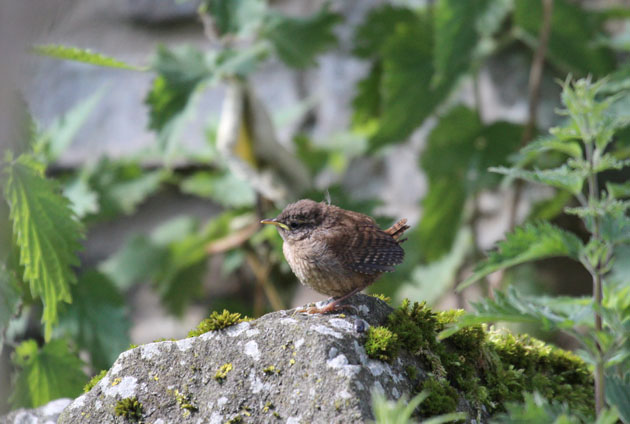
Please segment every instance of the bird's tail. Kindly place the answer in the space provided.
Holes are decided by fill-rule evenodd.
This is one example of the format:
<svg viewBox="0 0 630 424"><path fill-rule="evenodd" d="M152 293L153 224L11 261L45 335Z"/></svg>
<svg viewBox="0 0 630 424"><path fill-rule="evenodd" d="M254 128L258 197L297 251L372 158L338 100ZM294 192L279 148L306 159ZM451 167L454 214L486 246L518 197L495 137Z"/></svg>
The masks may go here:
<svg viewBox="0 0 630 424"><path fill-rule="evenodd" d="M407 224L407 219L403 218L395 224L386 230L384 231L392 236L399 244L407 240L408 239L400 239L403 234L406 230L410 228Z"/></svg>

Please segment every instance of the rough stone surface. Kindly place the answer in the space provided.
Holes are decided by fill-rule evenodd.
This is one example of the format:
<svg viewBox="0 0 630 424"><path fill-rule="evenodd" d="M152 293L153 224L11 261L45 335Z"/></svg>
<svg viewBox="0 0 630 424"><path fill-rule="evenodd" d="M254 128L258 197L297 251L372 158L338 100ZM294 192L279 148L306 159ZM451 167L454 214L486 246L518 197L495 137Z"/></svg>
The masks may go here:
<svg viewBox="0 0 630 424"><path fill-rule="evenodd" d="M143 420L147 423L192 422L216 423L237 422L336 423L363 422L373 418L370 405L371 391L376 390L394 398L410 394L413 383L406 377L405 367L412 359L403 355L390 364L368 358L364 349L367 325L382 325L391 310L383 301L359 294L350 301L356 308L357 314L306 315L283 311L268 314L254 321L241 323L223 330L204 334L195 338L147 344L122 353L104 378L89 392L74 400L60 416L59 423L107 423L122 422L122 418L114 415L115 404L123 398L136 397L143 405ZM223 382L214 377L223 364L233 364ZM195 408L183 408L186 402Z"/></svg>
<svg viewBox="0 0 630 424"><path fill-rule="evenodd" d="M0 424L51 424L56 423L60 414L72 401L72 399L66 398L54 400L38 408L32 409L18 409L3 417L0 417Z"/></svg>

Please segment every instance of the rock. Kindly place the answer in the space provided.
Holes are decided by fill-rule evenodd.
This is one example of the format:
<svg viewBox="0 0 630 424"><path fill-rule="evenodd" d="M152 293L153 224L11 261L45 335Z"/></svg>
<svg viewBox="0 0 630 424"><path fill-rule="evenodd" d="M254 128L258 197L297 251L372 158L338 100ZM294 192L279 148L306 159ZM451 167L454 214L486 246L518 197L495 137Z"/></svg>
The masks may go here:
<svg viewBox="0 0 630 424"><path fill-rule="evenodd" d="M405 368L413 358L402 355L390 363L369 359L363 346L367 327L383 324L392 309L383 302L370 296L356 295L350 302L357 310L357 314L307 315L284 311L270 313L254 321L240 323L222 330L205 333L198 337L147 344L122 353L103 379L89 392L74 400L61 415L58 423L106 423L123 422L114 413L117 403L126 398L136 398L141 403L142 420L147 423L200 422L215 423L238 422L335 423L363 422L373 418L371 410L371 390L380 391L393 398L411 394L414 383L407 378Z"/></svg>
<svg viewBox="0 0 630 424"><path fill-rule="evenodd" d="M72 399L66 398L54 400L40 407L33 409L20 409L13 411L4 417L0 417L0 424L52 424L57 422L59 415L72 401Z"/></svg>

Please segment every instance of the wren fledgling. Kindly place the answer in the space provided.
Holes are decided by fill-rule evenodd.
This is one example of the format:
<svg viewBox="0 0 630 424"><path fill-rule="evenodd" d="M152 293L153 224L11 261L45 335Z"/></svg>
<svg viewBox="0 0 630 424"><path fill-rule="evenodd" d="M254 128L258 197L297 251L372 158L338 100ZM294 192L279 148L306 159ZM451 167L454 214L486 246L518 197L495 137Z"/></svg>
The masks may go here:
<svg viewBox="0 0 630 424"><path fill-rule="evenodd" d="M360 213L343 209L323 202L319 203L308 199L304 199L288 205L276 218L260 221L264 224L271 224L276 226L283 240L283 252L292 270L302 283L325 295L331 296L336 299L323 308L308 308L307 313L324 313L336 309L339 303L373 283L384 272L393 271L395 266L403 261L404 251L400 245L404 240L400 238L408 228L406 219L401 220L387 230L381 230L372 218Z"/></svg>

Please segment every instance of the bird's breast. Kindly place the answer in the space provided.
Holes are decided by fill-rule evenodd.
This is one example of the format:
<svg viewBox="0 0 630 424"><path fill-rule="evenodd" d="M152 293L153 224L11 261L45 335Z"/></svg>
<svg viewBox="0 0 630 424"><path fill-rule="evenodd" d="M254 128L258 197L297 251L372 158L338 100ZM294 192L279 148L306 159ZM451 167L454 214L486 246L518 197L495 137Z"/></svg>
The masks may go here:
<svg viewBox="0 0 630 424"><path fill-rule="evenodd" d="M367 277L348 270L324 243L306 239L306 242L300 241L292 243L284 242L283 247L283 253L292 270L302 284L306 285L321 293L331 296L341 296L351 291L358 286L366 286L370 282L364 281Z"/></svg>

